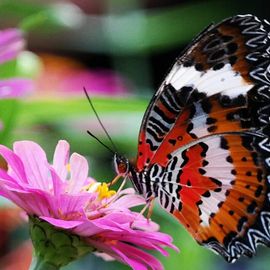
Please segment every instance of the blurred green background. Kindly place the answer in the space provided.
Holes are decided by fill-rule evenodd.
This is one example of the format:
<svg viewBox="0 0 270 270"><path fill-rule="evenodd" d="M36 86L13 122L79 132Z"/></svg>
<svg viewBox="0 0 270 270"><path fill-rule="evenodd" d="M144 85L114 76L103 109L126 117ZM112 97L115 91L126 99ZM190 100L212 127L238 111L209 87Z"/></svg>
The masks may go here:
<svg viewBox="0 0 270 270"><path fill-rule="evenodd" d="M81 89L86 87L103 122L121 153L131 158L136 156L137 138L143 114L151 97L162 81L177 56L193 37L212 22L217 22L231 15L251 13L261 18L270 19L270 1L224 1L130 0L75 0L71 1L35 0L0 0L0 28L19 27L24 30L28 49L15 60L0 66L0 78L6 78L16 75L33 78L36 90L18 100L0 100L0 117L6 126L0 133L1 143L10 146L14 140L27 139L35 140L43 146L51 160L54 147L59 139L65 139L70 142L72 150L88 157L92 176L100 181L110 181L114 176L111 153L105 149L86 134L87 128L106 143L110 145L99 125ZM270 261L269 250L259 248L258 254L253 260L243 259L232 265L225 263L222 258L199 246L176 221L156 205L153 219L161 225L161 230L172 235L175 243L181 250L179 254L171 250L169 258L160 258L166 270L177 269L205 269L234 270L269 269ZM27 237L27 227L20 223L14 228L0 229L2 241L0 241L0 269L18 269L12 265L13 250L23 244ZM91 255L80 261L67 266L66 270L85 269L129 269L117 262L108 263ZM29 256L15 258L26 261L19 269L27 269ZM1 200L1 208L4 212L10 204ZM22 248L17 255L23 253ZM3 215L6 219L11 217Z"/></svg>

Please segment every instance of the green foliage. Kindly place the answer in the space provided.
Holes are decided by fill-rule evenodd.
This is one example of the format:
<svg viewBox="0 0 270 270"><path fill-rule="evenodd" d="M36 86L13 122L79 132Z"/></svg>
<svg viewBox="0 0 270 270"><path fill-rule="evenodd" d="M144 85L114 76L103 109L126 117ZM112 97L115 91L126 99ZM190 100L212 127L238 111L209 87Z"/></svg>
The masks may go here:
<svg viewBox="0 0 270 270"><path fill-rule="evenodd" d="M57 9L52 5L43 4L32 1L5 0L0 0L0 17L5 17L13 18L17 23L21 29L27 32L34 30L40 30L47 33L51 33L53 31L58 31L66 26L65 22L62 19L57 12Z"/></svg>
<svg viewBox="0 0 270 270"><path fill-rule="evenodd" d="M0 142L1 144L5 144L9 139L10 133L14 126L15 122L16 115L18 111L18 101L16 100L2 99L4 100L0 100L0 117L2 124L2 129L0 129Z"/></svg>

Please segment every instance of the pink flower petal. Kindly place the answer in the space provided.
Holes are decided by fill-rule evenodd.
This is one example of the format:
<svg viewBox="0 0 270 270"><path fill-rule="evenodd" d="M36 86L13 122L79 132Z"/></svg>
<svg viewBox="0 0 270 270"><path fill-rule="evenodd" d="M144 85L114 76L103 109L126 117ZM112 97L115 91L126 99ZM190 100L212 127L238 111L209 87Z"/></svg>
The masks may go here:
<svg viewBox="0 0 270 270"><path fill-rule="evenodd" d="M87 219L83 219L84 221L83 223L79 225L75 228L73 230L74 233L80 235L80 236L90 238L88 237L94 236L103 232L104 232L104 229L97 225L96 224L96 223L86 218Z"/></svg>
<svg viewBox="0 0 270 270"><path fill-rule="evenodd" d="M16 29L5 29L7 30L0 31L0 63L2 63L10 60L16 57L19 52L24 48L25 43L22 37L22 33L20 30Z"/></svg>
<svg viewBox="0 0 270 270"><path fill-rule="evenodd" d="M53 159L53 167L58 175L60 179L65 180L67 175L67 166L69 159L69 152L70 148L68 142L64 140L60 140L57 145L55 151Z"/></svg>
<svg viewBox="0 0 270 270"><path fill-rule="evenodd" d="M135 218L134 222L133 223L133 228L137 228L136 229L145 231L150 232L157 231L159 230L159 226L158 224L151 221L149 221L146 219Z"/></svg>
<svg viewBox="0 0 270 270"><path fill-rule="evenodd" d="M14 175L19 184L21 182L27 183L26 176L23 164L19 157L6 147L2 145L0 145L0 153L6 161L7 162L10 169L12 169Z"/></svg>
<svg viewBox="0 0 270 270"><path fill-rule="evenodd" d="M162 242L153 240L151 236L154 233L148 234L142 231L137 231L137 233L135 232L132 236L132 233L124 235L121 240L122 242L131 243L134 245L140 246L142 248L146 249L159 251L163 256L168 256L168 252L162 247L163 243ZM108 237L117 237L110 234L108 234ZM166 247L167 246L166 242L164 245L164 247L166 243Z"/></svg>
<svg viewBox="0 0 270 270"><path fill-rule="evenodd" d="M49 168L51 174L53 186L54 196L59 197L61 193L65 192L64 191L64 188L62 182L62 181L53 168Z"/></svg>
<svg viewBox="0 0 270 270"><path fill-rule="evenodd" d="M74 231L76 233L82 236L89 237L102 232L108 231L120 233L120 234L123 233L123 229L115 222L106 217L101 217L91 220L90 220L86 218L84 219L85 221L82 225L78 226Z"/></svg>
<svg viewBox="0 0 270 270"><path fill-rule="evenodd" d="M22 187L18 181L12 177L4 170L0 168L0 180L5 182L5 185L12 185L18 187Z"/></svg>
<svg viewBox="0 0 270 270"><path fill-rule="evenodd" d="M0 192L1 196L2 196L8 199L24 210L28 212L28 210L31 211L31 209L28 209L28 207L26 203L24 202L20 196L20 195L14 193L12 189L10 191L7 187L0 185Z"/></svg>
<svg viewBox="0 0 270 270"><path fill-rule="evenodd" d="M115 208L115 209L124 208L131 208L136 206L143 205L147 202L145 200L142 196L135 194L131 194L129 195L123 196L118 199L113 204L109 205L108 209Z"/></svg>
<svg viewBox="0 0 270 270"><path fill-rule="evenodd" d="M110 227L114 230L121 230L130 228L130 223L134 221L135 217L132 212L128 211L129 212L118 212L108 213L104 216L94 221L98 224L101 224L98 226L104 227L102 228Z"/></svg>
<svg viewBox="0 0 270 270"><path fill-rule="evenodd" d="M3 186L1 186L1 191L2 189L5 193L5 197L9 199L23 209L29 214L42 215L49 215L48 202L42 194L34 193L30 191L15 189L11 187Z"/></svg>
<svg viewBox="0 0 270 270"><path fill-rule="evenodd" d="M126 188L122 190L121 190L119 194L119 195L123 196L121 195L135 194L135 192L134 188Z"/></svg>
<svg viewBox="0 0 270 270"><path fill-rule="evenodd" d="M78 226L83 222L79 221L69 221L61 219L57 219L45 216L40 216L39 218L46 221L55 226L60 228L67 229L72 229Z"/></svg>
<svg viewBox="0 0 270 270"><path fill-rule="evenodd" d="M87 178L88 174L88 164L86 159L82 156L76 153L75 153L71 155L70 162L71 171L70 173L71 175L69 183L69 191L71 194L76 193L78 193L83 187Z"/></svg>
<svg viewBox="0 0 270 270"><path fill-rule="evenodd" d="M47 165L47 160L46 155L42 148L37 144L33 142L29 141L14 142L14 152L20 157L24 164L24 166L27 176L28 181L33 187L37 187L41 189L49 191L51 187L51 181L48 181L48 173L49 173Z"/></svg>
<svg viewBox="0 0 270 270"><path fill-rule="evenodd" d="M85 238L86 242L90 245L97 248L97 252L101 253L102 252L108 255L109 255L109 257L113 258L121 262L123 262L122 258L116 253L111 249L112 243L109 241L106 242L97 240L94 238ZM101 255L100 257L102 257Z"/></svg>
<svg viewBox="0 0 270 270"><path fill-rule="evenodd" d="M146 266L138 260L133 260L131 256L128 256L126 255L128 250L125 250L123 253L119 248L119 244L118 247L112 246L111 249L116 252L115 253L119 255L122 260L127 264L134 270L148 270ZM138 251L136 248L136 252Z"/></svg>
<svg viewBox="0 0 270 270"><path fill-rule="evenodd" d="M32 92L34 88L33 83L31 80L27 79L11 78L13 79L4 80L0 80L0 99L11 98L18 98L23 97L27 94L28 94Z"/></svg>
<svg viewBox="0 0 270 270"><path fill-rule="evenodd" d="M57 197L56 197L50 194L47 195L50 206L50 208L55 217L59 217L60 219L60 215L61 213L63 219L65 217L68 219L72 219L70 218L76 219L81 216L82 210L84 206L88 200L90 195L88 194L78 194L71 196L70 194L64 193Z"/></svg>
<svg viewBox="0 0 270 270"><path fill-rule="evenodd" d="M164 268L163 267L159 261L153 256L133 246L129 245L125 243L120 242L116 245L111 248L117 253L132 267L137 270L142 269L141 267L146 267L145 269L149 269L146 266L150 266L151 269L156 270L161 270Z"/></svg>

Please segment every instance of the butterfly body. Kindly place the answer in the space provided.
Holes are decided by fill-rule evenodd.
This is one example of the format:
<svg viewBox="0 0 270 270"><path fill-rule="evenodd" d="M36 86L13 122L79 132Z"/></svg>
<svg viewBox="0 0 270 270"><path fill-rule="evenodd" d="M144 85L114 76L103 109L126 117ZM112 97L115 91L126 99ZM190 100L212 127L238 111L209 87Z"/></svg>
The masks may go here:
<svg viewBox="0 0 270 270"><path fill-rule="evenodd" d="M126 172L130 177L136 190L148 200L154 196L163 208L175 216L199 243L222 255L228 262L233 262L242 255L251 256L255 253L258 244L270 245L270 83L270 27L267 21L260 21L257 17L250 15L237 15L218 24L209 26L203 33L196 38L177 60L163 83L152 99L145 113L140 132L136 166L129 164L126 168ZM119 174L121 162L116 162Z"/></svg>

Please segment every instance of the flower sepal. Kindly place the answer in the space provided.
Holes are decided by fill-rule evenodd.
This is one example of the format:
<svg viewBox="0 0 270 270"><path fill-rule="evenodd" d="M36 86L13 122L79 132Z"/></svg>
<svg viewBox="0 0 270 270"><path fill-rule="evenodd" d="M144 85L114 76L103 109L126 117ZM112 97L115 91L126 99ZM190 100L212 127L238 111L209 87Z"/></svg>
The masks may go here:
<svg viewBox="0 0 270 270"><path fill-rule="evenodd" d="M64 266L86 254L94 251L95 249L88 244L85 243L82 238L77 235L73 234L66 230L62 230L53 226L47 222L40 219L36 217L31 216L29 217L30 231L30 236L32 240L34 248L34 253L35 259L32 263L31 270L40 270L47 269L54 270L59 269Z"/></svg>

